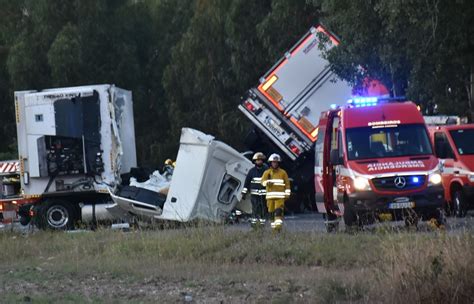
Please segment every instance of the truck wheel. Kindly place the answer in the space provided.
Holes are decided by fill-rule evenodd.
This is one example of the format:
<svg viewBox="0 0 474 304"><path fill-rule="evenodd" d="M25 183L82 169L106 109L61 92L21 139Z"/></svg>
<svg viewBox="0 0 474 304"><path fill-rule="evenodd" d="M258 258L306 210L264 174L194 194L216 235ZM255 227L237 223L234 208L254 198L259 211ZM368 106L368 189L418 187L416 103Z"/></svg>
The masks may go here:
<svg viewBox="0 0 474 304"><path fill-rule="evenodd" d="M31 217L30 219L30 217L22 216L21 215L19 221L22 226L27 226L30 222Z"/></svg>
<svg viewBox="0 0 474 304"><path fill-rule="evenodd" d="M464 195L461 189L456 189L453 194L452 206L454 211L454 215L457 217L465 217L467 213L467 203Z"/></svg>
<svg viewBox="0 0 474 304"><path fill-rule="evenodd" d="M39 220L40 228L46 229L61 230L69 230L74 229L74 223L77 219L76 212L75 208L69 203L62 201L58 201L54 200L46 203L39 211Z"/></svg>
<svg viewBox="0 0 474 304"><path fill-rule="evenodd" d="M346 227L350 227L359 226L358 216L357 215L355 211L352 207L347 200L345 200L344 205L344 210L343 217Z"/></svg>

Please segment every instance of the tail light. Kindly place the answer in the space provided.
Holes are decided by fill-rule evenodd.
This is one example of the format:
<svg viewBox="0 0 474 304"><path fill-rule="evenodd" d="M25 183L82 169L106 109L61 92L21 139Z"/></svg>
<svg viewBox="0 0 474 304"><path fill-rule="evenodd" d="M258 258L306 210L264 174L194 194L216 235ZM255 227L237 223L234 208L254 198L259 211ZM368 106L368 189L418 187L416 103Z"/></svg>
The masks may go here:
<svg viewBox="0 0 474 304"><path fill-rule="evenodd" d="M290 144L289 146L291 151L295 154L298 155L301 153L300 149L293 144Z"/></svg>
<svg viewBox="0 0 474 304"><path fill-rule="evenodd" d="M245 101L244 104L247 109L252 112L256 111L255 110L255 108L249 101Z"/></svg>

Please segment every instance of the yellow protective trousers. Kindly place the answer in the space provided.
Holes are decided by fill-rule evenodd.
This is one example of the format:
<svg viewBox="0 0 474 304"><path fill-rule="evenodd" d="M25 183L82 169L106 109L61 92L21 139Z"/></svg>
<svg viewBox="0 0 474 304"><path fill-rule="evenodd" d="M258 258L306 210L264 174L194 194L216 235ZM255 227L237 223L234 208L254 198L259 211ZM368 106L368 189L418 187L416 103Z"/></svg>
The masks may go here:
<svg viewBox="0 0 474 304"><path fill-rule="evenodd" d="M267 207L268 211L270 214L274 214L274 220L278 219L282 220L283 218L283 214L285 199L267 199Z"/></svg>

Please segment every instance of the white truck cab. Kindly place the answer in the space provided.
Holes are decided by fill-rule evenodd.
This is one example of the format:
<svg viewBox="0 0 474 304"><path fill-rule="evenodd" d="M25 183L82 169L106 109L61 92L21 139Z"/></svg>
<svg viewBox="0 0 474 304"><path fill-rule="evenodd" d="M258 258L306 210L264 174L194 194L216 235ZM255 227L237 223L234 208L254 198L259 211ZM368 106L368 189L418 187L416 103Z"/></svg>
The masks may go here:
<svg viewBox="0 0 474 304"><path fill-rule="evenodd" d="M225 219L241 200L245 179L248 172L253 166L251 162L231 147L199 131L183 127L180 142L180 146L175 167L168 194L162 196L151 202L146 202L131 198L124 197L116 193L111 193L112 199L120 208L134 215L162 220L168 220L186 222L196 219L201 219L215 222L219 222ZM241 209L246 209L242 205Z"/></svg>

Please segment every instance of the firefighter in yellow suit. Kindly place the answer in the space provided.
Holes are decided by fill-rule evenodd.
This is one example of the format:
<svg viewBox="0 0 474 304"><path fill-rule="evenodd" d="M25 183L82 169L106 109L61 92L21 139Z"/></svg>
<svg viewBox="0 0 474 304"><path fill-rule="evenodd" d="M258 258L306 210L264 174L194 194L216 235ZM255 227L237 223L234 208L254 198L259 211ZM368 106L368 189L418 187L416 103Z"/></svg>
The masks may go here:
<svg viewBox="0 0 474 304"><path fill-rule="evenodd" d="M286 171L280 168L281 157L277 154L272 154L269 158L269 162L271 163L271 167L263 173L262 180L262 184L266 189L266 199L268 211L272 216L271 223L272 229L279 230L281 229L283 222L284 203L291 196L291 189L289 180Z"/></svg>

